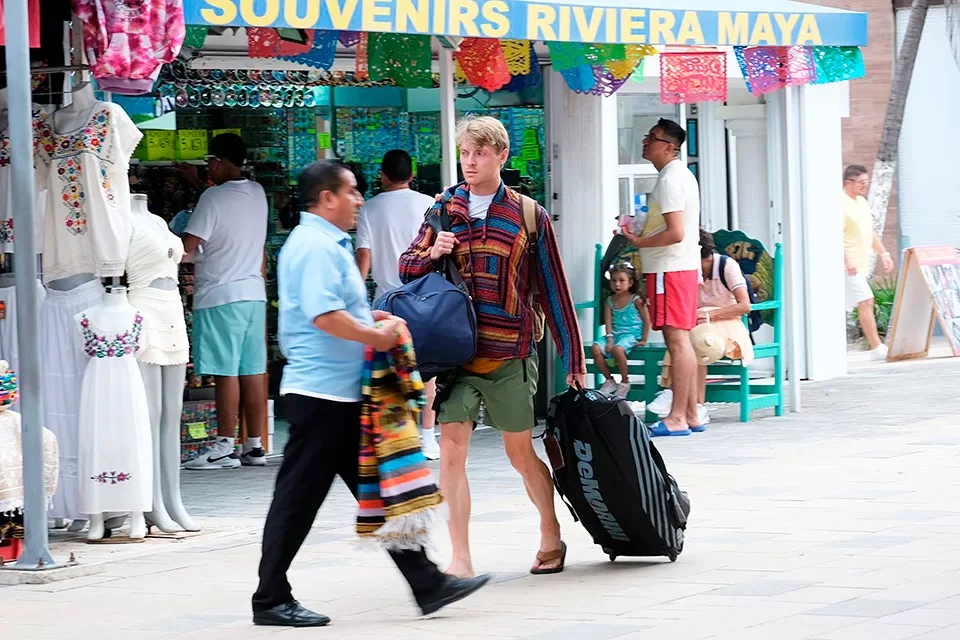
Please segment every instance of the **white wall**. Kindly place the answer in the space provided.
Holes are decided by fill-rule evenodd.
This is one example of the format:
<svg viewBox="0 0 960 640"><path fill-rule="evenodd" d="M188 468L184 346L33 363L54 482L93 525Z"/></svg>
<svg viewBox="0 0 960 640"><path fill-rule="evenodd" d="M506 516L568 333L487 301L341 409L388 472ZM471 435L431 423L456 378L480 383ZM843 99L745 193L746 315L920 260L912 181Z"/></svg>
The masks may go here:
<svg viewBox="0 0 960 640"><path fill-rule="evenodd" d="M940 5L929 9L908 98L899 147L898 192L898 214L903 248L926 245L960 245L960 181L958 177L956 155L960 145L960 128L955 115L960 109L960 69L953 58L946 32L946 9ZM897 11L897 42L901 43L910 10Z"/></svg>
<svg viewBox="0 0 960 640"><path fill-rule="evenodd" d="M800 160L802 212L801 239L803 243L803 300L799 318L804 328L805 377L815 381L846 375L846 334L843 265L843 222L841 206L842 174L842 151L841 116L847 112L848 96L845 83L803 86L799 90L801 156Z"/></svg>

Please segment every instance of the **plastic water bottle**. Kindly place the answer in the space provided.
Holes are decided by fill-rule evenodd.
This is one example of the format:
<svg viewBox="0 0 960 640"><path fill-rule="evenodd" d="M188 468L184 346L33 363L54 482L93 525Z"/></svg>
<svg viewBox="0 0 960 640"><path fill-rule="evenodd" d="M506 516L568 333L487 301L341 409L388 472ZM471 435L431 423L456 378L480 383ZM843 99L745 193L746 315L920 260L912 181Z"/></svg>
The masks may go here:
<svg viewBox="0 0 960 640"><path fill-rule="evenodd" d="M635 194L634 203L634 216L635 232L641 232L645 225L646 220L648 216L647 194Z"/></svg>

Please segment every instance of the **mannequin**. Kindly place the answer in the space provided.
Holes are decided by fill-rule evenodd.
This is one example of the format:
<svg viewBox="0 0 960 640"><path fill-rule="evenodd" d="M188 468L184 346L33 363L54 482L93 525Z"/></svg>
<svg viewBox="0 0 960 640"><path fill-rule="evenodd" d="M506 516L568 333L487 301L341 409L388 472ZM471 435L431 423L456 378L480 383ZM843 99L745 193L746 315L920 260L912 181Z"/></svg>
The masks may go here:
<svg viewBox="0 0 960 640"><path fill-rule="evenodd" d="M183 405L183 392L189 349L182 304L178 287L178 265L184 251L180 239L169 231L164 221L149 212L147 195L134 193L131 197L133 232L127 265L130 301L144 317L144 332L138 359L147 395L152 433L154 470L153 509L147 516L147 522L164 532L199 531L199 527L187 513L182 501L180 486L180 422Z"/></svg>
<svg viewBox="0 0 960 640"><path fill-rule="evenodd" d="M71 103L55 112L53 117L54 133L60 133L73 131L85 125L90 116L92 111L98 104L91 83L85 81L78 84L71 92Z"/></svg>
<svg viewBox="0 0 960 640"><path fill-rule="evenodd" d="M149 414L142 378L135 361L140 345L142 317L128 301L126 287L114 286L104 295L101 303L75 316L84 350L89 358L80 395L78 476L80 510L89 515L88 540L99 540L105 536L104 518L111 512L131 512L130 539L143 539L146 535L145 513L152 508L153 460L151 449Z"/></svg>
<svg viewBox="0 0 960 640"><path fill-rule="evenodd" d="M39 187L48 188L45 206L43 276L48 292L40 313L44 363L45 422L59 439L61 459L60 481L51 517L75 520L71 531L82 527L85 516L78 507L80 487L85 480L78 471L79 451L85 444L78 434L81 381L90 358L76 341L75 314L98 304L105 293L99 278L117 278L123 275L131 236L129 190L127 179L129 156L143 135L118 105L97 101L90 83L80 83L72 93L72 104L45 118L38 134L36 163ZM75 349L64 348L72 343Z"/></svg>

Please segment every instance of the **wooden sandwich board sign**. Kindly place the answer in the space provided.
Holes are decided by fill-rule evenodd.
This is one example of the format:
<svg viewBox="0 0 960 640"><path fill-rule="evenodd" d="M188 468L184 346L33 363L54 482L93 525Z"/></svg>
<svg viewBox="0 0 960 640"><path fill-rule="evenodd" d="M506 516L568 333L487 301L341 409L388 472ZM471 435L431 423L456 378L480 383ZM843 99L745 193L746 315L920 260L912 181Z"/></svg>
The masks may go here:
<svg viewBox="0 0 960 640"><path fill-rule="evenodd" d="M888 361L896 361L923 358L928 355L935 322L938 320L955 356L960 356L960 248L948 246L910 248L905 252L893 310L888 338Z"/></svg>

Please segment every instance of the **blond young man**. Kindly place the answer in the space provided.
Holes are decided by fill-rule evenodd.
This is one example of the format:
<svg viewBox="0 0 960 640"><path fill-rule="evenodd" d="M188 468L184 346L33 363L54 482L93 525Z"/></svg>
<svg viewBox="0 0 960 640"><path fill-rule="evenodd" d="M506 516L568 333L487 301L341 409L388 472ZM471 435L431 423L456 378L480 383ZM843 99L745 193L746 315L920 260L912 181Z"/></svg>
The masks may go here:
<svg viewBox="0 0 960 640"><path fill-rule="evenodd" d="M550 471L534 451L531 432L535 422L533 399L537 391L538 365L534 335L533 304L540 303L566 370L568 383L583 383L585 370L583 346L574 306L549 217L543 207L537 206L537 237L531 261L520 195L503 185L499 174L509 155L509 137L501 122L488 116L461 121L456 131L464 182L446 190L432 209L412 246L400 257L400 277L405 283L434 271L440 258L450 254L471 292L477 311L478 348L475 360L462 367L440 392L438 420L441 425L441 489L450 507L449 527L453 546L453 560L446 573L462 577L475 575L469 548L470 493L465 468L471 433L478 419L481 405L485 407L485 424L501 431L507 456L524 481L525 487L541 518L541 542L531 572L535 574L558 573L564 569L566 547L560 537L560 526L556 516ZM444 206L450 216L451 231L436 234L430 224L430 216L438 214ZM534 269L539 285L538 301L531 298L529 269Z"/></svg>

